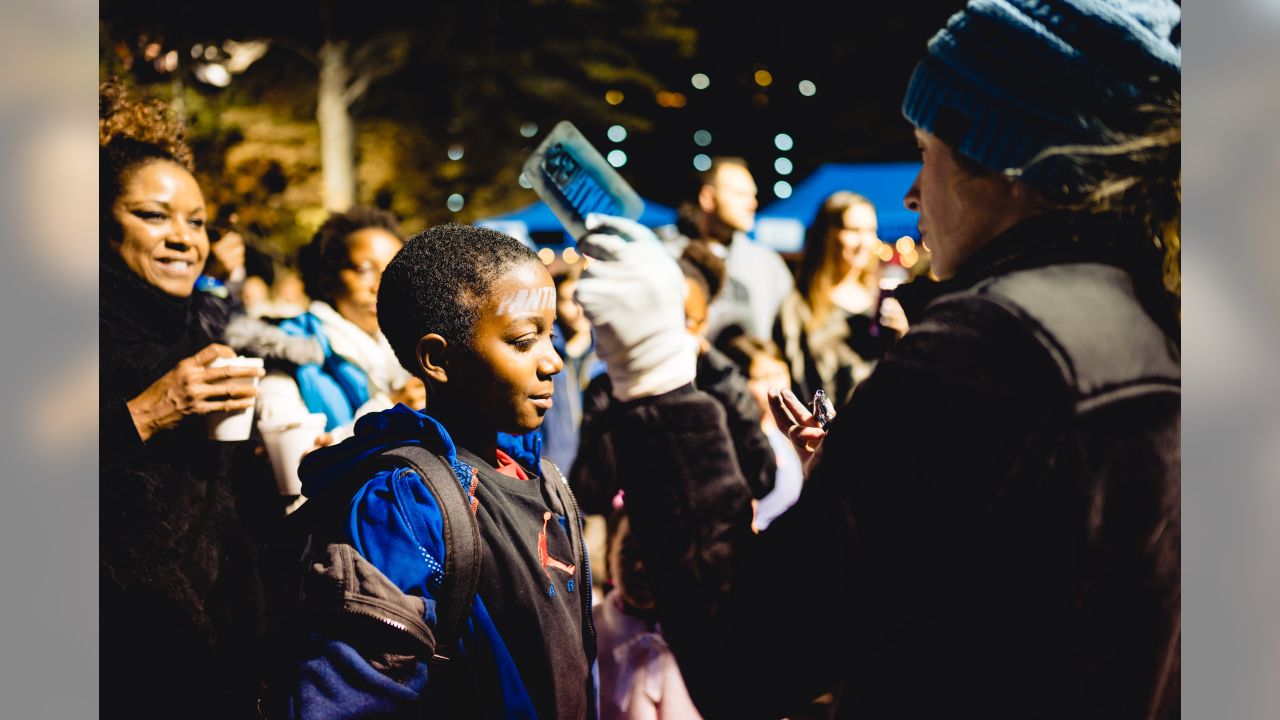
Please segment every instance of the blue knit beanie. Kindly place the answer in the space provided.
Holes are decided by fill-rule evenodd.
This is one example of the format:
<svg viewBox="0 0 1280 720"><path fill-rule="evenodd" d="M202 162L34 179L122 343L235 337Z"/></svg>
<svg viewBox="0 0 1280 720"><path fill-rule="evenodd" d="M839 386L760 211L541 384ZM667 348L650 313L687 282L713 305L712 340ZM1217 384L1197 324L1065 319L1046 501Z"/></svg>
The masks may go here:
<svg viewBox="0 0 1280 720"><path fill-rule="evenodd" d="M1069 145L1105 145L1128 133L1141 132L1141 108L1176 97L1180 91L1180 7L1169 0L972 0L929 41L926 56L916 67L904 97L903 114L917 127L931 133L982 166L995 171L1016 171L1025 182L1052 195L1068 195L1081 180L1068 162L1030 161L1047 148Z"/></svg>

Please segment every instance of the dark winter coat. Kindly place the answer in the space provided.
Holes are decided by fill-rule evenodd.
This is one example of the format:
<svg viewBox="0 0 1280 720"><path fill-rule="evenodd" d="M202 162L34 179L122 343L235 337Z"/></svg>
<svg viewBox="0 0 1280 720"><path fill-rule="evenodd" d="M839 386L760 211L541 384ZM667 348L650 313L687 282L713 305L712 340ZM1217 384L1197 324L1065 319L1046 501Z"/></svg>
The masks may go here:
<svg viewBox="0 0 1280 720"><path fill-rule="evenodd" d="M755 498L765 497L775 486L776 460L767 438L760 427L760 410L747 385L746 379L729 358L713 347L698 357L696 385L724 406L736 460ZM586 514L607 514L612 513L611 501L619 488L616 457L612 435L616 430L611 378L601 373L588 386L582 401L583 413L579 450L569 474L569 480Z"/></svg>
<svg viewBox="0 0 1280 720"><path fill-rule="evenodd" d="M720 406L691 387L619 407L615 447L634 532L641 543L665 630L694 700L706 717L778 717L823 692L840 690L839 716L860 718L953 717L1079 718L1176 716L1178 686L1180 353L1172 319L1158 304L1157 277L1130 272L1134 237L1115 227L1050 215L1016 226L973 257L954 281L902 293L913 327L887 354L832 423L799 501L760 535L751 534L749 494L734 462Z"/></svg>
<svg viewBox="0 0 1280 720"><path fill-rule="evenodd" d="M237 444L208 442L203 417L192 417L143 443L124 404L180 362L218 338L227 315L223 301L200 292L184 300L166 295L131 272L114 256L106 256L100 267L100 660L101 704L105 715L124 717L248 717L256 700L255 643L261 628L261 595L254 550L239 526L229 471Z"/></svg>

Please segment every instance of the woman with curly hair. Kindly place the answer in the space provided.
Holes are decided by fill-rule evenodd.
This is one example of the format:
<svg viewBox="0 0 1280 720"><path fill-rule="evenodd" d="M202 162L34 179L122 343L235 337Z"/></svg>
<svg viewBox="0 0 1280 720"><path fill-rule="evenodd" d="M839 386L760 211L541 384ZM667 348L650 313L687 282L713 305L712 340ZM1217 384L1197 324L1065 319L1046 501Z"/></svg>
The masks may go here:
<svg viewBox="0 0 1280 720"><path fill-rule="evenodd" d="M242 717L251 714L257 694L254 647L261 622L261 596L254 551L238 523L230 471L235 444L208 440L203 415L252 407L256 391L234 381L262 374L258 368L209 368L213 359L235 355L218 341L229 311L220 298L193 290L210 253L206 229L207 211L180 124L170 118L161 104L132 102L118 82L109 81L100 86L100 621L100 703L105 715L135 717Z"/></svg>

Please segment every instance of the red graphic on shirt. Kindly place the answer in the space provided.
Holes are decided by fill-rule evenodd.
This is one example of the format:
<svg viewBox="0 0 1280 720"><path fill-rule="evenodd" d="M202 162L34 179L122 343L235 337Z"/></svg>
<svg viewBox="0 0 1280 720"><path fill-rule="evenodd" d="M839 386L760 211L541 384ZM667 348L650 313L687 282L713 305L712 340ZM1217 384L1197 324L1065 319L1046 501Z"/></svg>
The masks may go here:
<svg viewBox="0 0 1280 720"><path fill-rule="evenodd" d="M543 518L543 527L538 537L538 551L540 560L542 567L550 579L551 575L548 566L561 570L571 575L575 573L577 565L564 563L550 556L547 544L547 536L546 531L548 522L552 517L552 513L545 510Z"/></svg>

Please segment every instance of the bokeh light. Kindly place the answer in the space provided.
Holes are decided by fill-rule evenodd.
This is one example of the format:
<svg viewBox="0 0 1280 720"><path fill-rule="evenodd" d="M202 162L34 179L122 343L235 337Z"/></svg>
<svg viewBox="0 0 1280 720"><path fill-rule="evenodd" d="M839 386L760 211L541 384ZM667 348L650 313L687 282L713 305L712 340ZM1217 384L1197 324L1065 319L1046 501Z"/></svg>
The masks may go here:
<svg viewBox="0 0 1280 720"><path fill-rule="evenodd" d="M611 125L607 131L607 137L612 141L616 143L624 141L627 137L628 134L626 129L620 125Z"/></svg>
<svg viewBox="0 0 1280 720"><path fill-rule="evenodd" d="M524 122L520 128L520 133L523 137L530 138L534 137L538 131L538 124L531 122Z"/></svg>
<svg viewBox="0 0 1280 720"><path fill-rule="evenodd" d="M781 199L785 199L791 196L792 192L792 187L789 182L781 180L773 184L773 189L775 196Z"/></svg>
<svg viewBox="0 0 1280 720"><path fill-rule="evenodd" d="M463 209L465 202L463 195L457 193L453 193L447 199L446 204L448 209L453 212L457 212Z"/></svg>
<svg viewBox="0 0 1280 720"><path fill-rule="evenodd" d="M555 251L547 246L538 250L537 254L540 260L546 265L550 265L555 259Z"/></svg>
<svg viewBox="0 0 1280 720"><path fill-rule="evenodd" d="M616 106L623 102L625 96L620 90L612 89L605 93L605 101L610 105Z"/></svg>
<svg viewBox="0 0 1280 720"><path fill-rule="evenodd" d="M453 161L461 160L464 155L464 148L460 143L455 143L450 145L447 151L448 158Z"/></svg>
<svg viewBox="0 0 1280 720"><path fill-rule="evenodd" d="M693 135L693 140L695 144L701 147L706 147L710 145L712 141L712 136L710 132L706 130L697 130Z"/></svg>
<svg viewBox="0 0 1280 720"><path fill-rule="evenodd" d="M793 166L792 161L785 157L779 157L774 162L774 168L777 173L781 175L789 175L793 170Z"/></svg>
<svg viewBox="0 0 1280 720"><path fill-rule="evenodd" d="M755 83L761 87L767 87L771 85L773 81L772 74L767 70L761 69L754 72L754 77Z"/></svg>
<svg viewBox="0 0 1280 720"><path fill-rule="evenodd" d="M691 79L691 83L694 88L700 90L704 90L708 88L710 84L710 79L705 73L695 73Z"/></svg>
<svg viewBox="0 0 1280 720"><path fill-rule="evenodd" d="M619 168L623 166L627 163L627 156L625 152L619 149L615 149L610 151L606 157L607 161L615 168Z"/></svg>
<svg viewBox="0 0 1280 720"><path fill-rule="evenodd" d="M806 97L810 97L816 94L816 84L808 80L803 80L798 83L798 90L801 95Z"/></svg>
<svg viewBox="0 0 1280 720"><path fill-rule="evenodd" d="M654 96L657 103L660 107L675 108L683 108L687 103L687 99L685 95L679 92L667 91L660 91Z"/></svg>
<svg viewBox="0 0 1280 720"><path fill-rule="evenodd" d="M775 147L779 150L784 152L789 151L793 148L794 144L793 138L788 133L779 133L775 136L774 141Z"/></svg>
<svg viewBox="0 0 1280 720"><path fill-rule="evenodd" d="M700 172L703 172L710 169L712 163L711 158L706 154L700 153L693 156L693 165L696 170Z"/></svg>

